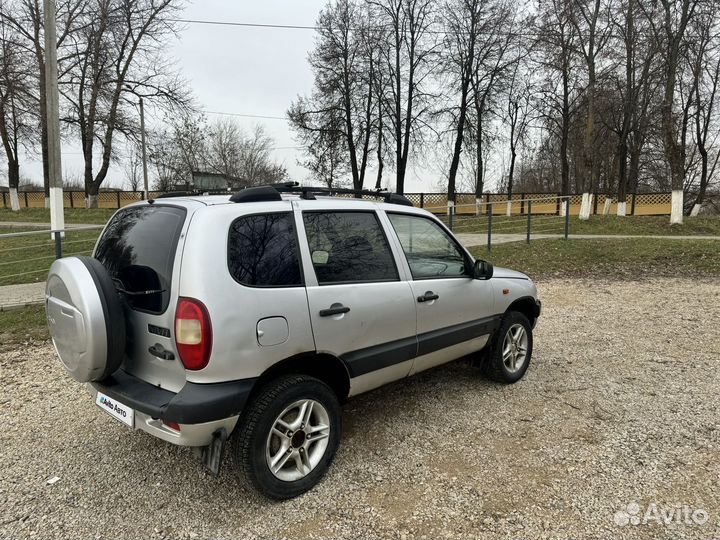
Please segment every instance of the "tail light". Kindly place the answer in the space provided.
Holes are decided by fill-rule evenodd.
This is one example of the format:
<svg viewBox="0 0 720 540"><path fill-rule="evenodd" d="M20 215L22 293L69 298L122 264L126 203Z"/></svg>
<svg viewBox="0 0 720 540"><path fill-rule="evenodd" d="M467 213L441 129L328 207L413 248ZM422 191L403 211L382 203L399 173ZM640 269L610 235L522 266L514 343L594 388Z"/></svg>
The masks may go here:
<svg viewBox="0 0 720 540"><path fill-rule="evenodd" d="M179 298L175 318L175 338L179 355L182 362L187 370L200 370L208 365L212 347L212 331L210 317L204 304L197 300L190 298Z"/></svg>

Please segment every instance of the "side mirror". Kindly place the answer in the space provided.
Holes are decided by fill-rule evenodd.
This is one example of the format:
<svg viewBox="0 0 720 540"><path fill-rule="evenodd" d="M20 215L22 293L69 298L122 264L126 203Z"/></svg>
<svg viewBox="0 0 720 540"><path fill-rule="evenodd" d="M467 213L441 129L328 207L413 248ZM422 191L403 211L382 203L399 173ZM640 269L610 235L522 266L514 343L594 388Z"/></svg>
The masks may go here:
<svg viewBox="0 0 720 540"><path fill-rule="evenodd" d="M492 278L494 269L492 264L486 261L482 260L476 260L474 264L473 273L473 278L476 279L486 280Z"/></svg>

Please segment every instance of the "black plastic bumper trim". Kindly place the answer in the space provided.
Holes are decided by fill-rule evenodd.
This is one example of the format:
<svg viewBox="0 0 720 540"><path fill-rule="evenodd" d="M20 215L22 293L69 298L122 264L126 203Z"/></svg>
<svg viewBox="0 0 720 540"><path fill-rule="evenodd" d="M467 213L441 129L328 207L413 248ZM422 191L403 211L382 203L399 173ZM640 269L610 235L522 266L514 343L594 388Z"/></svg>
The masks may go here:
<svg viewBox="0 0 720 540"><path fill-rule="evenodd" d="M101 382L91 383L95 389L134 409L159 419L184 424L195 424L224 419L239 414L246 402L257 378L220 383L197 384L188 381L178 394L155 386L121 370Z"/></svg>

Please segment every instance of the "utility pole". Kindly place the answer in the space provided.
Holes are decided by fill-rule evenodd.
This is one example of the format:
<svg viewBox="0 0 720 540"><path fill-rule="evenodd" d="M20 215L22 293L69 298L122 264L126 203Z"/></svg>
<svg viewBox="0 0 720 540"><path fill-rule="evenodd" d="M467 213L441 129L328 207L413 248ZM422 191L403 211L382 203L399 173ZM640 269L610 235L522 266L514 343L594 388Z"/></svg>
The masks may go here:
<svg viewBox="0 0 720 540"><path fill-rule="evenodd" d="M47 122L48 140L48 163L51 230L64 230L63 184L62 177L59 110L58 72L56 42L56 17L55 0L43 0L44 8L45 73ZM59 245L60 234L55 234L56 245Z"/></svg>
<svg viewBox="0 0 720 540"><path fill-rule="evenodd" d="M148 200L149 193L148 180L147 155L146 148L146 139L145 128L144 109L143 98L140 96L139 101L140 116L141 128L141 137L142 155L143 167L144 189L144 199Z"/></svg>

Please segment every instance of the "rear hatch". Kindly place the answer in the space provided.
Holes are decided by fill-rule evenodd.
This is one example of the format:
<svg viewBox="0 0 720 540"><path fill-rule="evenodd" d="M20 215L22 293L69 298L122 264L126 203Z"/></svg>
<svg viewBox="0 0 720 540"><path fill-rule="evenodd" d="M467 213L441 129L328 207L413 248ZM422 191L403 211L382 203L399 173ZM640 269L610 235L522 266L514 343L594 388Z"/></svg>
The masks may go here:
<svg viewBox="0 0 720 540"><path fill-rule="evenodd" d="M107 225L96 246L94 257L102 263L124 298L123 306L127 328L127 349L121 369L154 385L176 392L185 385L185 370L178 356L173 337L173 324L177 299L177 288L183 233L188 219L188 210L183 206L156 204L135 206L118 211Z"/></svg>

